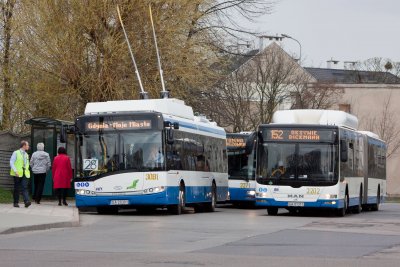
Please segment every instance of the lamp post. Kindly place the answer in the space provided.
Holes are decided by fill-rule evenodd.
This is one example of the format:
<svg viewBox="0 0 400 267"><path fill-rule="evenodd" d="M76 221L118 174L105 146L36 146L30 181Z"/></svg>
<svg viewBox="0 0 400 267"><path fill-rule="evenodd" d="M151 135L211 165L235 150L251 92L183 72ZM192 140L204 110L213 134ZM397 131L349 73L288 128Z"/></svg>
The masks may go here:
<svg viewBox="0 0 400 267"><path fill-rule="evenodd" d="M282 37L291 39L298 43L298 44L300 48L300 52L298 61L299 61L300 64L301 60L301 52L302 48L300 42L296 39L286 34L281 34Z"/></svg>

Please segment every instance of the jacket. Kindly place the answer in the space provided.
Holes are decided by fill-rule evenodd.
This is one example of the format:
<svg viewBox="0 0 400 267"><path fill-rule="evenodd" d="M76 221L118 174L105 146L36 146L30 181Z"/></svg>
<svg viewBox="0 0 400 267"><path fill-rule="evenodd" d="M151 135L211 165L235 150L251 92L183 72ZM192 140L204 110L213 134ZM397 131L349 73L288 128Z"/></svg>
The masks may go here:
<svg viewBox="0 0 400 267"><path fill-rule="evenodd" d="M14 151L10 160L10 168L11 166L10 175L12 176L16 176L17 172L19 177L22 177L24 174L26 178L30 178L29 160L29 156L25 151L24 153L20 150L16 150L18 151Z"/></svg>
<svg viewBox="0 0 400 267"><path fill-rule="evenodd" d="M38 174L45 173L50 169L51 165L50 157L48 153L44 151L38 151L34 152L31 158L30 163L32 170L32 171L34 174Z"/></svg>
<svg viewBox="0 0 400 267"><path fill-rule="evenodd" d="M66 155L64 154L60 154L54 158L52 170L53 181L53 185L54 189L63 188L71 188L72 170L70 158Z"/></svg>

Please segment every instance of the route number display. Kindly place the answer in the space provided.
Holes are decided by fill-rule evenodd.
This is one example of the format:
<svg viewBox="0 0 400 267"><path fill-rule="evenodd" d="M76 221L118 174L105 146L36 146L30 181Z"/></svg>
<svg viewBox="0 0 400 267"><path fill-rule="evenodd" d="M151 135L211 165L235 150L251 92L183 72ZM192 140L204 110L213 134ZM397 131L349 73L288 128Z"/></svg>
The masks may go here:
<svg viewBox="0 0 400 267"><path fill-rule="evenodd" d="M86 171L97 171L98 169L98 159L84 159L83 162L83 170Z"/></svg>

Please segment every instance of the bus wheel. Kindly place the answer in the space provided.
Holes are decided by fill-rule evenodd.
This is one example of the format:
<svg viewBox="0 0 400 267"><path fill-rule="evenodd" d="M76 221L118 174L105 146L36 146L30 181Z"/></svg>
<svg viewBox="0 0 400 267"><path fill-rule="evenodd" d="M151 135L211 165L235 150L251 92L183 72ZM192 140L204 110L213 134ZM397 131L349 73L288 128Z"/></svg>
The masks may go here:
<svg viewBox="0 0 400 267"><path fill-rule="evenodd" d="M337 216L342 217L344 217L346 213L348 208L349 198L347 191L346 189L346 194L344 200L344 204L343 208L337 209Z"/></svg>
<svg viewBox="0 0 400 267"><path fill-rule="evenodd" d="M216 186L214 182L213 181L211 192L211 202L205 204L205 211L210 212L214 212L216 208L217 197L216 194Z"/></svg>
<svg viewBox="0 0 400 267"><path fill-rule="evenodd" d="M106 206L104 207L97 207L96 210L97 208L97 213L100 214L109 215L113 215L118 214L118 207L110 207Z"/></svg>
<svg viewBox="0 0 400 267"><path fill-rule="evenodd" d="M168 207L168 211L172 214L175 215L180 215L184 211L185 205L185 187L183 183L181 183L179 191L178 200L178 204L176 205L171 205Z"/></svg>
<svg viewBox="0 0 400 267"><path fill-rule="evenodd" d="M272 216L276 216L278 213L278 208L276 207L270 207L266 209L268 210L267 211L268 215Z"/></svg>
<svg viewBox="0 0 400 267"><path fill-rule="evenodd" d="M378 211L380 206L380 188L378 188L376 203L371 206L371 211Z"/></svg>
<svg viewBox="0 0 400 267"><path fill-rule="evenodd" d="M355 208L354 206L353 213L357 214L361 213L362 209L362 201L363 197L362 192L362 186L360 189L359 199L359 203Z"/></svg>

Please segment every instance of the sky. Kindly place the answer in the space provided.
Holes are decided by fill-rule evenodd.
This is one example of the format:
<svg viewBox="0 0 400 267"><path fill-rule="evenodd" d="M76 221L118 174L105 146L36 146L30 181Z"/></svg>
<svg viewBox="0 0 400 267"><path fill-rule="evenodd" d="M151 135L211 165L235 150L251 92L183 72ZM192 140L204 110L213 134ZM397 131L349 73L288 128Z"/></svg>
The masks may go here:
<svg viewBox="0 0 400 267"><path fill-rule="evenodd" d="M303 65L315 67L326 67L326 61L332 58L341 61L362 61L374 57L390 58L394 61L400 61L400 0L277 0L272 13L259 18L256 24L244 23L246 27L271 35L287 34L297 39L301 44ZM284 39L281 45L291 54L299 54L299 45L291 39ZM255 45L258 46L258 41L254 41Z"/></svg>

